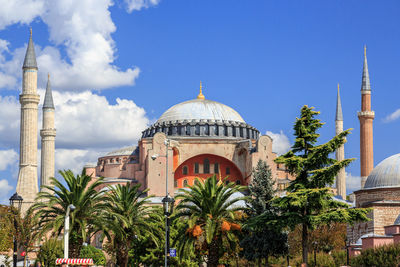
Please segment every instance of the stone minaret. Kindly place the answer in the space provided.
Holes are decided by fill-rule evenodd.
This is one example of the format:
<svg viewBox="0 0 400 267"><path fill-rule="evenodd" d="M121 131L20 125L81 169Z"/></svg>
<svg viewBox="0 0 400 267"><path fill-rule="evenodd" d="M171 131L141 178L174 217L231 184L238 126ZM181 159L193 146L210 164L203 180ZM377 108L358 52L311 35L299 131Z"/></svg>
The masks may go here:
<svg viewBox="0 0 400 267"><path fill-rule="evenodd" d="M23 213L33 203L38 191L37 166L38 114L38 105L40 98L37 92L37 72L38 70L32 37L32 31L31 31L28 45L22 69L23 69L22 86L22 93L20 96L21 111L20 126L20 159L18 180L16 189L18 194L23 198L23 204L22 209Z"/></svg>
<svg viewBox="0 0 400 267"><path fill-rule="evenodd" d="M371 110L371 89L368 69L366 51L366 46L364 46L364 61L362 79L361 94L362 98L361 103L361 111L357 113L360 123L360 155L361 177L361 188L363 188L365 184L367 178L373 168L373 120L375 116L374 111Z"/></svg>
<svg viewBox="0 0 400 267"><path fill-rule="evenodd" d="M337 94L337 101L336 112L335 123L336 135L340 134L343 130L343 117L339 89L339 85L338 83ZM336 178L336 181L337 195L340 195L345 201L346 197L346 183L345 172L345 168L342 168L339 172ZM341 145L336 151L336 160L340 161L344 160L344 145Z"/></svg>
<svg viewBox="0 0 400 267"><path fill-rule="evenodd" d="M50 82L50 75L48 75L48 78L45 96L42 110L43 110L42 130L40 131L41 139L41 169L40 186L46 185L50 186L50 177L54 177L55 159L55 141L56 131L54 125L54 111L55 111L52 94ZM40 189L43 191L43 188Z"/></svg>

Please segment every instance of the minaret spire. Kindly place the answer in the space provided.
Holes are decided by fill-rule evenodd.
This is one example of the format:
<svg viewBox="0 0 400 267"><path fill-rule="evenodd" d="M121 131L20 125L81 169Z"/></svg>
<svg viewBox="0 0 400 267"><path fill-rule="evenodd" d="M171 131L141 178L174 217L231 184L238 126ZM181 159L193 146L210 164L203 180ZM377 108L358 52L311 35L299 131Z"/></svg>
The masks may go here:
<svg viewBox="0 0 400 267"><path fill-rule="evenodd" d="M54 116L55 110L53 100L51 87L50 80L50 74L48 74L48 78L45 96L43 106L43 114L42 129L40 132L41 138L41 172L40 181L41 191L49 191L42 186L50 186L50 177L54 177L55 171L55 144L56 130L54 126Z"/></svg>
<svg viewBox="0 0 400 267"><path fill-rule="evenodd" d="M37 72L38 68L36 63L36 59L32 37L31 32L23 66L23 73L22 92L19 99L21 106L20 133L20 156L18 180L16 191L24 200L22 207L23 214L33 202L38 192L37 165L37 158L38 116L38 104L40 100L40 97L37 93Z"/></svg>
<svg viewBox="0 0 400 267"><path fill-rule="evenodd" d="M336 112L335 125L336 135L340 134L343 130L343 117L342 110L339 87L339 83L338 82L337 89L337 99ZM342 168L338 173L336 179L336 184L337 194L341 196L345 201L346 197L346 185L345 168ZM341 145L336 151L336 161L340 161L344 160L344 145Z"/></svg>
<svg viewBox="0 0 400 267"><path fill-rule="evenodd" d="M364 61L363 68L362 79L362 83L361 90L366 91L371 91L370 81L368 68L367 57L367 53L366 55L367 48L365 44L364 47Z"/></svg>
<svg viewBox="0 0 400 267"><path fill-rule="evenodd" d="M23 68L33 68L37 70L38 69L37 65L35 52L34 48L34 44L32 38L32 30L30 27L30 36L28 44L24 61L23 66Z"/></svg>
<svg viewBox="0 0 400 267"><path fill-rule="evenodd" d="M363 188L368 176L373 168L373 122L375 115L374 111L371 110L371 88L368 68L366 50L366 46L364 46L364 60L362 77L361 94L361 111L357 113L360 123L360 157L361 179L361 188Z"/></svg>

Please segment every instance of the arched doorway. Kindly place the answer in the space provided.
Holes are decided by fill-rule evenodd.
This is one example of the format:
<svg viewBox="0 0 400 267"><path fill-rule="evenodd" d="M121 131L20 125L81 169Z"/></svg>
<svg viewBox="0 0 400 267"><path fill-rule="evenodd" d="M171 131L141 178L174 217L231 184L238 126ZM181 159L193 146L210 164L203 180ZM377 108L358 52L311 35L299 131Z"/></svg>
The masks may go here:
<svg viewBox="0 0 400 267"><path fill-rule="evenodd" d="M196 178L202 179L206 179L215 175L223 180L226 178L226 181L233 182L239 184L244 185L244 181L243 176L237 166L231 161L223 157L211 154L202 154L191 158L185 161L176 168L174 176L175 180L174 182L176 188L182 188L194 185Z"/></svg>

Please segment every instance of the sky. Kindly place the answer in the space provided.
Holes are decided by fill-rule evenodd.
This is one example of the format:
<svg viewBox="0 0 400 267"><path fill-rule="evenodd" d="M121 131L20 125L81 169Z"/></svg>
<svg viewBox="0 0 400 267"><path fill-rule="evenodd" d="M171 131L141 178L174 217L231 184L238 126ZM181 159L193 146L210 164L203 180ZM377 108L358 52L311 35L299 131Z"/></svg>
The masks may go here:
<svg viewBox="0 0 400 267"><path fill-rule="evenodd" d="M398 139L400 115L400 77L399 73L400 49L400 1L334 1L198 0L0 0L0 116L0 203L6 203L15 190L18 174L20 105L18 99L21 89L22 64L29 36L29 28L32 28L39 70L38 89L42 103L48 72L50 76L56 110L56 170L69 169L79 172L87 162L95 162L99 156L113 149L136 144L142 131L172 105L197 97L200 80L205 98L224 103L239 112L246 122L274 138L274 150L279 153L287 151L293 142L293 124L303 104L312 106L321 113L319 118L326 123L320 131L321 143L333 138L337 88L339 82L345 127L353 129L345 146L346 157L357 159L347 168L348 194L359 187L359 123L356 112L360 110L361 96L360 92L363 57L363 46L367 44L367 52L372 91L372 107L376 115L374 122L374 159L375 165L387 157L400 152ZM39 130L41 127L41 107L39 107Z"/></svg>

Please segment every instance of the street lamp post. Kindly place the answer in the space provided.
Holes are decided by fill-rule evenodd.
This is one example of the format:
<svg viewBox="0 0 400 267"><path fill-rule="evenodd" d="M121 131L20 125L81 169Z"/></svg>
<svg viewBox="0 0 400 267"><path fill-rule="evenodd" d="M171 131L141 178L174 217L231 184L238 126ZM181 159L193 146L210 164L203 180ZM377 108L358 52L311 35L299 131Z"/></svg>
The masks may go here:
<svg viewBox="0 0 400 267"><path fill-rule="evenodd" d="M66 259L68 258L69 250L69 219L70 211L72 211L76 208L75 207L73 204L69 204L71 205L68 205L65 218L64 229L64 258Z"/></svg>
<svg viewBox="0 0 400 267"><path fill-rule="evenodd" d="M16 217L19 212L20 212L23 200L23 198L16 193L14 193L9 200L10 201L10 205L13 209L14 217L14 226L16 233L17 231L17 224ZM16 235L14 233L13 240L13 267L16 267L17 265L17 254L18 248Z"/></svg>
<svg viewBox="0 0 400 267"><path fill-rule="evenodd" d="M346 256L346 265L349 266L349 247L350 247L347 237L345 240Z"/></svg>
<svg viewBox="0 0 400 267"><path fill-rule="evenodd" d="M165 261L165 265L163 266L167 267L168 265L169 246L170 244L169 239L170 233L169 216L172 214L175 200L170 196L168 188L168 148L170 144L170 141L171 140L167 139L164 141L166 152L165 156L160 156L166 158L166 195L162 200L163 205L164 209L165 221L165 229L166 227L165 236L165 256L164 254ZM151 156L153 160L157 159L160 155L156 154Z"/></svg>
<svg viewBox="0 0 400 267"><path fill-rule="evenodd" d="M162 201L164 209L164 214L166 219L166 223L165 225L166 229L165 236L165 267L169 266L168 265L168 258L170 246L170 223L169 216L173 213L174 205L175 200L168 194L167 196L162 199Z"/></svg>

